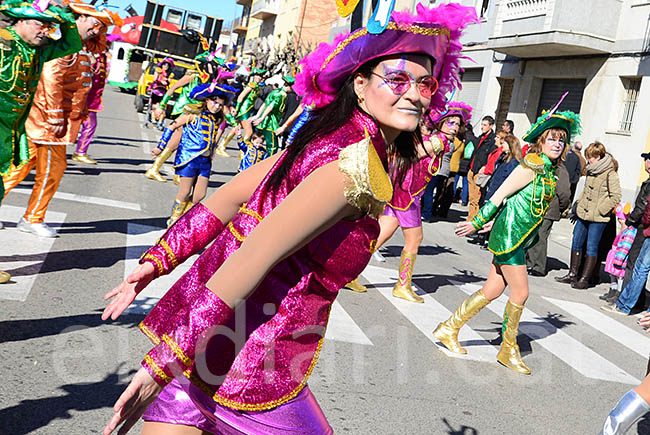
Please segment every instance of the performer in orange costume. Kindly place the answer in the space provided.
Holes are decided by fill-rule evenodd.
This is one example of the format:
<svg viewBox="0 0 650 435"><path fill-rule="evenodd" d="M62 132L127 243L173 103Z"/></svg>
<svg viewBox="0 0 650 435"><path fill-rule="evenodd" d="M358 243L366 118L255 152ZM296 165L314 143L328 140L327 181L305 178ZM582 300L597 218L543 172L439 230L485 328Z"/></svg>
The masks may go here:
<svg viewBox="0 0 650 435"><path fill-rule="evenodd" d="M36 167L36 179L25 214L18 223L18 229L44 237L56 237L56 232L43 222L49 203L57 189L67 165L66 158L66 145L76 143L78 133L87 111L87 97L91 84L93 61L92 56L106 50L106 29L112 25L122 25L119 16L104 9L100 11L93 6L82 3L73 3L68 5L75 15L77 28L84 45L79 52L45 63L34 99L34 103L25 125L30 147L30 161L21 168L12 172L4 178L6 194L26 177L32 168Z"/></svg>

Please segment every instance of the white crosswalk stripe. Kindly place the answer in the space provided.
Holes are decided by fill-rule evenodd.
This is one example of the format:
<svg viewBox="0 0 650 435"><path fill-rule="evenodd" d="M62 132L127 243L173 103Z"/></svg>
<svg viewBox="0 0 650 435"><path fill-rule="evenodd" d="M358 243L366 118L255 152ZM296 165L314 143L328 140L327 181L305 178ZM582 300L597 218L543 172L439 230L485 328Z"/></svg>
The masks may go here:
<svg viewBox="0 0 650 435"><path fill-rule="evenodd" d="M376 288L388 301L433 343L438 343L432 333L439 322L448 318L452 314L431 295L422 294L421 290L415 286L416 292L422 295L426 301L422 304L412 303L392 296L392 289L397 279L398 271L369 265L362 273L363 277L370 282L372 287ZM477 332L470 328L463 328L459 335L460 344L468 348L468 354L462 355L451 352L441 345L438 346L445 354L457 358L492 362L496 361L497 349L480 336Z"/></svg>
<svg viewBox="0 0 650 435"><path fill-rule="evenodd" d="M568 313L572 316L584 322L595 329L636 353L645 358L647 357L650 350L650 338L618 322L607 315L584 304L556 299L547 297L542 298L557 306Z"/></svg>
<svg viewBox="0 0 650 435"><path fill-rule="evenodd" d="M5 246L10 246L9 255L5 260L0 261L0 270L5 270L12 274L12 279L7 283L0 285L0 299L25 302L41 270L42 266L56 239L52 238L42 238L22 232L15 228L8 228L5 224L5 229L0 230L0 245ZM3 204L0 208L0 221L6 223L19 221L25 211L24 207L17 207ZM53 211L47 211L48 224L57 230L64 221L67 214Z"/></svg>
<svg viewBox="0 0 650 435"><path fill-rule="evenodd" d="M543 347L575 370L587 378L618 382L627 384L638 385L640 381L566 333L560 330L526 307L522 315L519 331L532 339L534 343ZM502 297L491 302L487 308L502 317L506 304L506 298ZM464 284L460 282L450 281L468 295L477 291L481 286L470 284Z"/></svg>

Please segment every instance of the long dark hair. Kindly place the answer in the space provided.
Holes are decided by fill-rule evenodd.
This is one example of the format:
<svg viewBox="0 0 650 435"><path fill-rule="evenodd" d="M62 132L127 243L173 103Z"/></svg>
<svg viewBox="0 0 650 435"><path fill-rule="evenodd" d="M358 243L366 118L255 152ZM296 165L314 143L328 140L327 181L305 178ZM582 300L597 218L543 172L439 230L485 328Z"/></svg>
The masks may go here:
<svg viewBox="0 0 650 435"><path fill-rule="evenodd" d="M359 108L357 95L354 91L354 77L358 74L368 78L375 67L381 62L383 58L376 58L365 63L358 68L355 73L350 75L337 93L333 101L324 107L313 109L309 120L297 133L293 142L286 150L286 156L269 178L269 185L272 191L278 188L296 160L312 141L319 137L325 136L332 133L347 123L353 115L355 109ZM401 132L393 144L388 144L387 154L392 157L393 180L397 180L401 183L407 170L417 161L417 146L421 146L422 140L420 132L417 128L415 132Z"/></svg>

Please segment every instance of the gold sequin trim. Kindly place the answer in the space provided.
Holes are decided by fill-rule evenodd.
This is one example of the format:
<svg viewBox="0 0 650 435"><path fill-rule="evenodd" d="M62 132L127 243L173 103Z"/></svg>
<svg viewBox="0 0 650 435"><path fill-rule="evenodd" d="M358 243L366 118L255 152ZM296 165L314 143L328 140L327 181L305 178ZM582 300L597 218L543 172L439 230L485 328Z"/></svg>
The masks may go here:
<svg viewBox="0 0 650 435"><path fill-rule="evenodd" d="M371 254L374 254L377 249L377 239L374 239L370 241L369 250Z"/></svg>
<svg viewBox="0 0 650 435"><path fill-rule="evenodd" d="M408 32L419 35L432 36L444 35L450 38L450 30L446 28L427 28L415 25L399 25L392 21L388 23L385 31L391 30ZM359 38L368 34L368 30L365 27L350 35L338 45L334 51L329 55L321 66L320 71L323 71L333 58L342 52L350 43ZM316 73L312 78L312 82L315 88L319 90L319 88L316 82Z"/></svg>
<svg viewBox="0 0 650 435"><path fill-rule="evenodd" d="M139 326L140 330L156 345L160 344L160 340L155 333L148 328L144 323L144 321L139 324Z"/></svg>
<svg viewBox="0 0 650 435"><path fill-rule="evenodd" d="M174 253L171 248L164 239L160 239L159 243L163 248L169 257L170 260L172 264L172 267L175 268L178 266L178 261Z"/></svg>
<svg viewBox="0 0 650 435"><path fill-rule="evenodd" d="M241 235L234 227L232 223L233 222L229 222L227 226L229 230L234 237L241 242L245 241L246 237L246 236Z"/></svg>
<svg viewBox="0 0 650 435"><path fill-rule="evenodd" d="M162 339L170 348L183 363L186 367L190 367L192 365L192 361L183 351L180 347L169 335L163 333Z"/></svg>
<svg viewBox="0 0 650 435"><path fill-rule="evenodd" d="M258 213L254 211L247 208L245 203L238 211L242 213L255 218L256 219L260 222L263 220L263 217Z"/></svg>
<svg viewBox="0 0 650 435"><path fill-rule="evenodd" d="M145 355L144 360L147 365L151 368L158 377L167 383L170 383L173 379L166 374L155 362L149 355Z"/></svg>
<svg viewBox="0 0 650 435"><path fill-rule="evenodd" d="M151 254L147 253L143 256L143 259L149 259L153 261L156 265L158 270L158 276L162 276L164 272L164 268L162 263L158 258Z"/></svg>
<svg viewBox="0 0 650 435"><path fill-rule="evenodd" d="M287 402L297 396L306 384L318 360L322 347L327 327L326 323L322 337L319 341L310 365L301 382L295 389L286 395L278 399L268 402L257 404L250 404L238 402L222 397L215 392L203 381L187 370L183 373L191 382L202 390L218 403L234 410L255 411L262 411L274 408ZM328 323L331 310L331 304L328 311Z"/></svg>

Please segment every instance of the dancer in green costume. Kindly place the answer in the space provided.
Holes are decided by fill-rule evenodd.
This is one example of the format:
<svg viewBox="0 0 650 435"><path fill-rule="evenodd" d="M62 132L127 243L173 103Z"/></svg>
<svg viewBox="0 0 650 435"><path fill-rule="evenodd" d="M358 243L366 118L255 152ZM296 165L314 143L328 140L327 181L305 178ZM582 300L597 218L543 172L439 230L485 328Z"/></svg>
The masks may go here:
<svg viewBox="0 0 650 435"><path fill-rule="evenodd" d="M268 157L274 155L278 150L278 140L275 132L280 126L280 122L286 109L286 101L287 93L291 90L291 86L295 83L295 79L288 76L283 76L284 86L271 92L266 99L264 103L260 108L258 113L252 121L255 126L264 133Z"/></svg>
<svg viewBox="0 0 650 435"><path fill-rule="evenodd" d="M433 334L450 351L461 354L468 353L458 342L458 332L467 321L504 292L506 286L510 286L510 296L505 308L502 330L502 342L496 360L508 368L523 374L530 374L530 370L522 360L517 343L518 326L529 292L525 258L525 250L534 244L539 226L555 194L556 179L555 174L556 168L563 160L568 151L570 139L580 132L580 117L572 112L555 112L554 109L540 117L523 139L531 144L528 153L522 162L504 182L471 222L463 222L457 226L455 231L458 236L466 236L477 231L486 232L491 230L488 248L494 255L487 281L483 288L466 299L449 319L439 324Z"/></svg>
<svg viewBox="0 0 650 435"><path fill-rule="evenodd" d="M24 124L28 116L44 63L50 60L78 52L83 46L77 30L74 17L68 9L51 5L41 12L27 2L14 0L6 0L0 6L0 12L8 18L9 26L0 30L0 175L7 175L11 169L21 168L29 159L29 150L24 128ZM51 40L48 36L53 28L53 23L60 26L61 36L57 41ZM9 281L10 275L6 272L0 270L0 284ZM0 203L4 195L4 186L0 178Z"/></svg>
<svg viewBox="0 0 650 435"><path fill-rule="evenodd" d="M238 122L240 122L244 130L244 140L248 140L253 132L253 127L250 119L253 115L254 106L255 102L259 96L259 83L266 70L255 68L251 69L251 80L247 86L242 90L237 99L237 104L235 110L235 117Z"/></svg>

